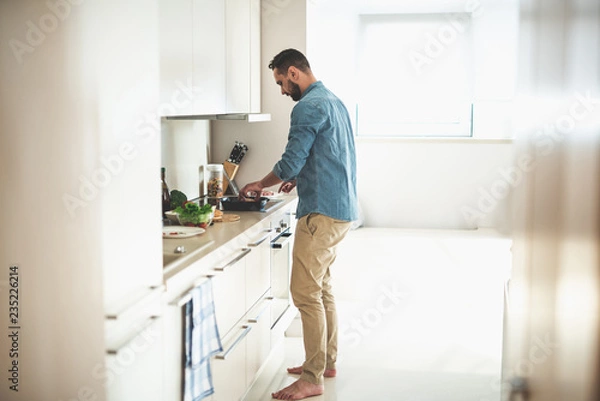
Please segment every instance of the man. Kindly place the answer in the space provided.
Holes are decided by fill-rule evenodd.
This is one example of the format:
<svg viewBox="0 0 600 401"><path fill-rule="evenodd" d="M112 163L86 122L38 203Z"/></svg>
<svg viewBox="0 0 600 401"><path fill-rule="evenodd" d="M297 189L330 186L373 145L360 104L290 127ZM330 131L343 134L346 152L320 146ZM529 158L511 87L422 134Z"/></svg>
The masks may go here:
<svg viewBox="0 0 600 401"><path fill-rule="evenodd" d="M337 317L334 299L331 289L330 266L336 257L336 247L349 230L352 221L358 219L356 184L356 166L354 140L349 115L343 103L320 82L315 79L305 55L294 49L287 49L275 56L269 65L282 94L289 96L296 102L291 114L291 122L286 149L280 160L262 180L247 184L240 192L242 197L259 196L263 189L281 183L279 190L288 193L296 186L298 191L297 223L294 246L291 285L292 298L301 315L305 352L305 361L301 367L290 368L287 372L301 374L296 382L272 395L275 399L288 400L297 400L324 393L323 377L334 377L336 373L337 345Z"/></svg>

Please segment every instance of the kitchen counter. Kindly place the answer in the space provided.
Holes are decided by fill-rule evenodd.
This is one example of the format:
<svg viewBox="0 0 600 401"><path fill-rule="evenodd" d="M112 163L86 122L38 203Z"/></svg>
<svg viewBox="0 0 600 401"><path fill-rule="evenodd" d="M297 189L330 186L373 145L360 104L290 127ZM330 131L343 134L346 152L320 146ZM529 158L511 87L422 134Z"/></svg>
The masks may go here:
<svg viewBox="0 0 600 401"><path fill-rule="evenodd" d="M220 247L256 226L260 226L261 222L269 218L287 205L297 202L297 196L293 195L283 195L280 202L271 207L265 212L253 212L225 211L224 214L235 214L240 216L240 220L235 222L216 222L207 228L205 233L193 237L177 239L169 238L163 238L163 273L165 281L177 274L193 263L206 256ZM180 254L175 253L174 249L179 246L183 246L187 252ZM292 210L296 210L294 206Z"/></svg>

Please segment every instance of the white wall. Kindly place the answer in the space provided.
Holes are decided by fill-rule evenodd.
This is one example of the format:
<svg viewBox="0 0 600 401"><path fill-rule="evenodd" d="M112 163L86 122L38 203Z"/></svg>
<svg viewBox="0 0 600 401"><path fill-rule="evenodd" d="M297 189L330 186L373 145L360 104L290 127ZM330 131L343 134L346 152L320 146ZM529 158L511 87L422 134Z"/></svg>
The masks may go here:
<svg viewBox="0 0 600 401"><path fill-rule="evenodd" d="M512 169L513 145L509 142L469 142L461 140L396 140L359 140L357 144L359 199L364 213L365 225L375 227L426 228L459 228L492 227L505 231L509 230L509 198L511 191L504 174Z"/></svg>
<svg viewBox="0 0 600 401"><path fill-rule="evenodd" d="M510 140L485 140L498 133L496 122L488 129L481 129L481 140L379 140L356 138L359 196L366 226L382 227L431 228L463 228L492 227L508 231L509 192L513 187L505 176L513 170L513 147ZM353 117L355 102L353 84L355 66L356 12L348 6L342 7L334 2L302 1L287 2L264 0L263 5L262 46L263 112L272 113L272 122L250 124L243 122L211 122L212 162L223 162L236 139L248 144L250 149L240 168L237 180L238 184L262 178L279 158L284 150L289 126L289 115L294 102L281 96L267 65L273 55L284 48L293 47L306 52L316 76L345 102ZM492 50L481 63L478 73L487 84L481 86L478 94L482 100L495 95L507 97L506 86L494 81L486 66L494 55ZM514 7L507 11L501 7L495 15L496 2L489 2L487 19L502 14L506 21L515 21ZM515 31L501 34L510 38L516 37ZM504 137L510 127L505 124L502 130ZM480 23L477 29L484 30L487 23ZM492 109L487 118L496 116ZM509 67L514 60L504 60Z"/></svg>

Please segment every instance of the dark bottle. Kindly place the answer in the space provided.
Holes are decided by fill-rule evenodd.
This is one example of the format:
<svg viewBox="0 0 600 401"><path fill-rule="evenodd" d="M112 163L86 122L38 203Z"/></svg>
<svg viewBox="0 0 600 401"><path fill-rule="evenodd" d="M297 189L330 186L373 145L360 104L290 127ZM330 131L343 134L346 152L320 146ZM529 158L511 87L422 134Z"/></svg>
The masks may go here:
<svg viewBox="0 0 600 401"><path fill-rule="evenodd" d="M165 174L166 170L163 166L161 169L161 174L162 196L162 208L163 218L165 213L165 212L171 210L171 202L169 189L165 180Z"/></svg>

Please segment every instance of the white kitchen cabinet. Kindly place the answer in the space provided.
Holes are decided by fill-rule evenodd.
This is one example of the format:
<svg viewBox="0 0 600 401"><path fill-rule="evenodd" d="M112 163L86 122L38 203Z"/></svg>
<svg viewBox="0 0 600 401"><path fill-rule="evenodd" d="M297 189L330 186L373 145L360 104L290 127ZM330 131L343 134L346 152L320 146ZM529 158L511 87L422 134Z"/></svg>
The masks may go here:
<svg viewBox="0 0 600 401"><path fill-rule="evenodd" d="M86 28L80 36L89 47L82 68L88 69L87 95L94 96L87 114L83 114L96 138L97 154L90 153L89 158L95 160L96 166L94 170L77 172L89 191L94 195L93 202L100 204L101 228L102 269L103 301L106 313L128 306L132 297L162 284L163 276L161 259L160 174L160 145L159 120L155 113L159 99L159 46L156 37L159 27L157 4L149 4L142 0L118 3L120 4L96 4L90 8L86 21ZM136 15L133 19L124 18L124 15Z"/></svg>
<svg viewBox="0 0 600 401"><path fill-rule="evenodd" d="M260 289L253 283L253 277L247 275L247 266L257 260L255 255L261 255L245 245L256 241L257 236L249 237L243 234L194 263L167 281L167 293L165 297L165 316L164 377L165 384L163 400L182 400L181 388L183 365L183 308L187 300L186 294L193 288L209 277L212 281L216 317L224 350L220 358L213 357L211 361L215 394L209 399L231 401L240 397L246 389L246 337L251 328L245 333L241 326L249 326L247 314L246 291L248 284L264 294L268 289L268 282L262 281ZM251 230L259 235L265 235L259 226ZM232 374L232 367L239 366L239 372ZM237 398L230 398L233 393L239 394ZM259 296L251 304L256 304Z"/></svg>
<svg viewBox="0 0 600 401"><path fill-rule="evenodd" d="M225 0L226 18L226 73L226 105L227 113L260 113L260 54L261 43L260 32L260 0Z"/></svg>
<svg viewBox="0 0 600 401"><path fill-rule="evenodd" d="M213 396L215 401L225 401L240 400L256 378L260 369L268 357L270 350L270 341L269 312L271 300L267 291L261 301L240 320L234 326L223 339L223 351L212 359L212 364L215 392Z"/></svg>
<svg viewBox="0 0 600 401"><path fill-rule="evenodd" d="M265 228L265 231L261 232L258 236L250 241L247 246L253 251L246 257L246 309L250 309L256 303L261 299L270 286L270 242L272 234L271 230Z"/></svg>
<svg viewBox="0 0 600 401"><path fill-rule="evenodd" d="M267 359L271 349L270 326L271 305L273 300L268 291L263 297L248 314L248 321L253 330L248 335L246 346L246 370L245 374L246 380L246 388L250 387L258 375L261 368Z"/></svg>
<svg viewBox="0 0 600 401"><path fill-rule="evenodd" d="M94 113L99 149L97 169L89 176L92 183L98 186L98 200L101 204L102 225L101 230L103 303L105 315L104 335L107 354L104 361L104 370L94 370L99 378L105 374L106 400L111 401L130 399L159 400L162 392L162 327L160 310L163 278L161 256L159 183L160 177L160 136L158 131L146 128L160 126L156 111L159 100L159 45L157 38L159 27L158 4L137 0L116 4L94 3L91 7L87 25L91 30L81 36L94 45L95 50L85 58L94 84L89 90L95 93ZM133 19L123 17L135 14Z"/></svg>
<svg viewBox="0 0 600 401"><path fill-rule="evenodd" d="M3 384L0 393L1 400L128 400L151 399L150 394L160 393L161 380L154 380L163 365L155 358L160 348L160 332L154 344L144 344L133 332L128 350L139 350L106 356L109 338L116 334L107 327L105 314L129 303L124 299L162 283L160 199L160 137L156 112L159 101L159 83L158 2L141 0L80 2L24 0L16 2L0 2L0 34L3 44L17 40L28 50L16 58L11 45L0 48L2 84L0 113L2 161L3 181L2 200L4 228L1 235L0 258L6 273L1 280L8 279L8 267L17 262L21 270L20 304L22 308L19 359L21 385L18 393ZM11 363L6 340L1 340L0 364L4 367ZM5 330L8 322L0 319Z"/></svg>
<svg viewBox="0 0 600 401"><path fill-rule="evenodd" d="M274 302L271 290L271 241L284 220L289 226L290 211L295 205L294 201L268 217L260 220L250 228L223 242L204 256L178 272L168 276L165 283L167 290L163 300L164 308L163 318L164 336L163 359L164 383L163 400L181 401L182 397L184 339L183 330L183 307L189 300L188 291L210 278L212 283L216 317L224 351L211 358L214 393L208 400L213 401L232 401L241 399L253 383L270 354L272 348L271 309ZM215 230L215 238L223 239L224 232L217 231L228 226L220 225Z"/></svg>
<svg viewBox="0 0 600 401"><path fill-rule="evenodd" d="M265 296L270 286L270 251L269 244L270 234L265 225L264 229L251 238L239 238L242 243L244 239L248 239L243 247L235 249L228 256L217 263L214 268L215 274L213 278L213 288L217 321L221 335L225 336L243 316L247 322L248 316L244 316Z"/></svg>
<svg viewBox="0 0 600 401"><path fill-rule="evenodd" d="M163 401L162 394L163 373L162 369L163 363L163 323L160 317L151 317L146 320L131 325L131 331L126 340L110 349L106 359L106 364L101 371L92 372L104 377L106 384L106 400L124 400Z"/></svg>
<svg viewBox="0 0 600 401"><path fill-rule="evenodd" d="M160 46L161 90L161 105L159 112L161 116L180 116L222 114L226 112L225 97L225 76L226 70L225 45L225 0L160 0Z"/></svg>
<svg viewBox="0 0 600 401"><path fill-rule="evenodd" d="M223 352L213 358L212 363L213 382L215 389L213 396L213 401L233 401L240 400L247 388L246 377L246 347L248 336L254 328L252 326L241 323L234 327L228 335L223 338Z"/></svg>
<svg viewBox="0 0 600 401"><path fill-rule="evenodd" d="M193 113L194 100L193 59L193 37L194 33L193 20L193 0L160 0L159 7L160 76L160 96L161 104L160 115L189 115Z"/></svg>
<svg viewBox="0 0 600 401"><path fill-rule="evenodd" d="M185 303L179 305L176 299L166 304L163 318L164 332L163 363L164 369L164 380L163 395L162 399L165 401L179 401L183 400L182 385L183 381L183 372L184 338L183 334L184 314L185 312L184 307Z"/></svg>
<svg viewBox="0 0 600 401"><path fill-rule="evenodd" d="M193 0L193 45L192 49L193 59L193 71L194 97L193 114L222 114L226 112L226 35L225 4L224 0Z"/></svg>
<svg viewBox="0 0 600 401"><path fill-rule="evenodd" d="M201 260L188 267L183 277L167 281L167 291L164 298L164 312L163 316L164 337L163 360L164 383L162 401L183 401L183 393L182 389L184 381L184 354L185 348L184 337L184 328L185 306L191 299L190 290L208 280L211 272L208 266L210 262L210 257L206 260Z"/></svg>
<svg viewBox="0 0 600 401"><path fill-rule="evenodd" d="M248 311L245 317L252 330L248 335L246 343L246 388L250 387L255 379L261 367L268 357L271 347L270 327L271 317L271 305L273 301L270 288L270 255L271 251L270 244L272 230L266 229L254 240L248 244L253 250L248 256L246 263L246 303Z"/></svg>
<svg viewBox="0 0 600 401"><path fill-rule="evenodd" d="M225 336L243 316L246 311L245 295L246 293L246 258L251 251L251 248L242 248L215 267L216 274L213 278L213 288L216 316L220 334L221 336Z"/></svg>
<svg viewBox="0 0 600 401"><path fill-rule="evenodd" d="M160 0L161 15L160 20L161 107L159 111L162 116L208 116L260 112L260 0Z"/></svg>
<svg viewBox="0 0 600 401"><path fill-rule="evenodd" d="M92 372L92 376L103 379L106 383L107 401L115 401L129 399L162 400L163 368L163 348L164 328L162 320L163 312L162 299L165 287L161 285L151 290L147 290L138 297L134 297L128 307L118 311L107 311L107 319L105 323L106 355L105 363L96 367Z"/></svg>

